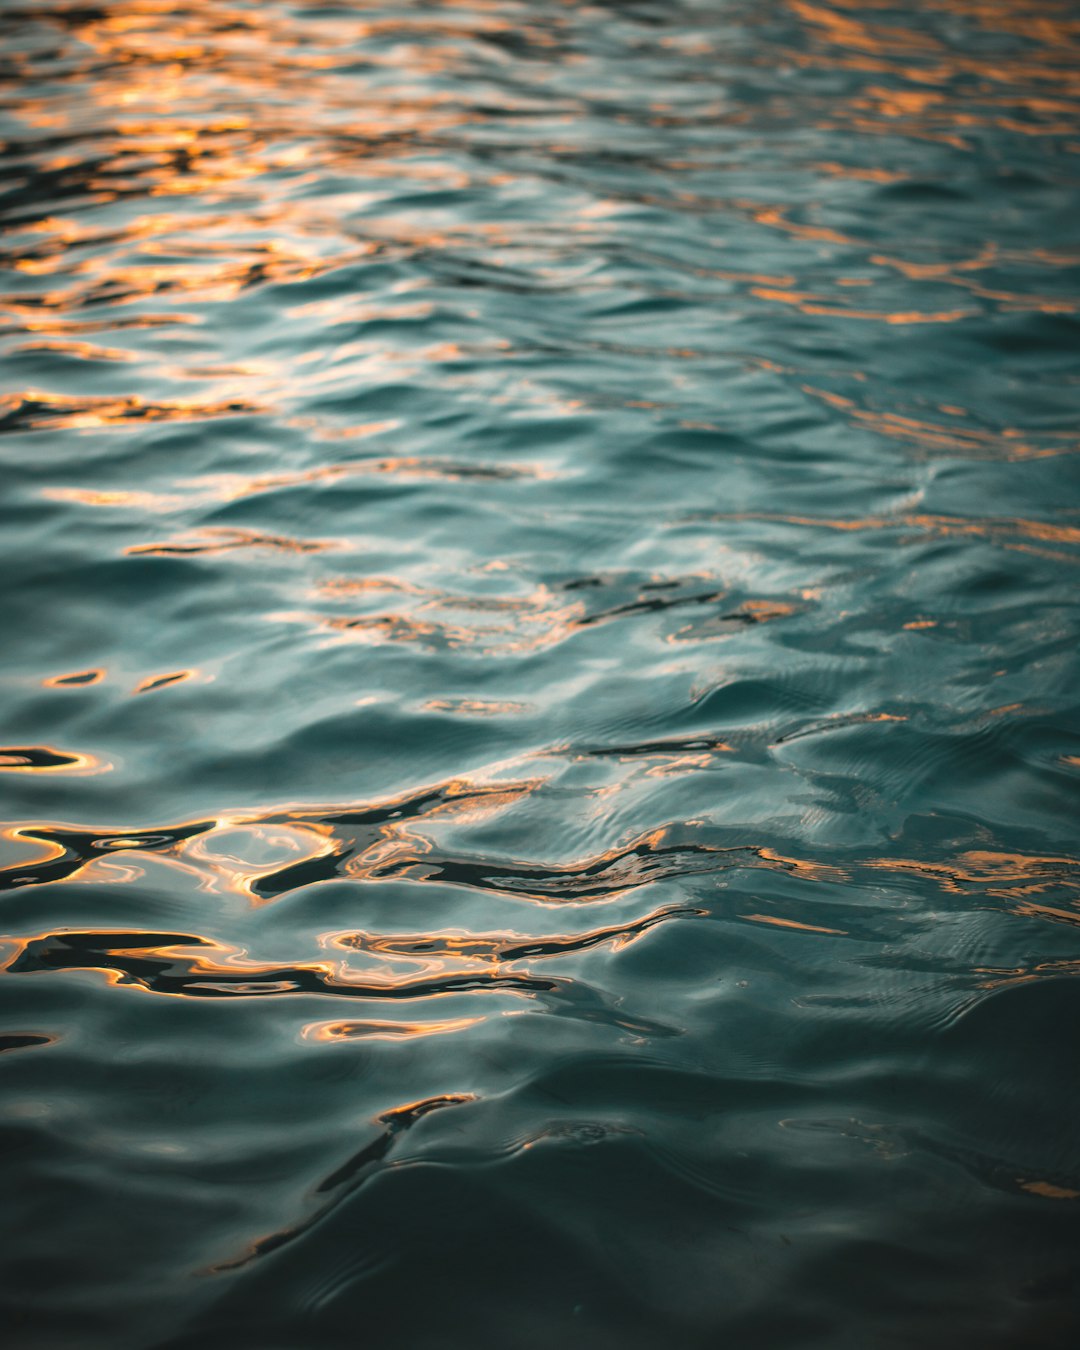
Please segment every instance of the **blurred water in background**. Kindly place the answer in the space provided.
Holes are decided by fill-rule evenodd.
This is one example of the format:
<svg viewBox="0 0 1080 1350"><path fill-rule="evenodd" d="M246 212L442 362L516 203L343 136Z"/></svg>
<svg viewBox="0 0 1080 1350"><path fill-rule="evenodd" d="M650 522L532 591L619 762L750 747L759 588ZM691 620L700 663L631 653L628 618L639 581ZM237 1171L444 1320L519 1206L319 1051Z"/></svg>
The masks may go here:
<svg viewBox="0 0 1080 1350"><path fill-rule="evenodd" d="M1072 1345L1080 1323L1080 864L1077 857L1080 276L1080 17L1069 0L707 0L217 3L212 0L30 0L0 6L3 669L0 1025L7 1344L61 1350L539 1347L1027 1347Z"/></svg>

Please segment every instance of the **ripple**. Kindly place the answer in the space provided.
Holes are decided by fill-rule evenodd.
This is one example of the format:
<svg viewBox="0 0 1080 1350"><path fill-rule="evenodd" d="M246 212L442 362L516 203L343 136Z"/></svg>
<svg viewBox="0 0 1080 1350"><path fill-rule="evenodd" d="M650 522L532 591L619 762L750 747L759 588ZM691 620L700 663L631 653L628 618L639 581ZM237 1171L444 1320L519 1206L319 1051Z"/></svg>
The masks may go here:
<svg viewBox="0 0 1080 1350"><path fill-rule="evenodd" d="M102 772L111 767L91 755L59 750L48 746L14 747L0 747L0 772L69 773L85 774Z"/></svg>
<svg viewBox="0 0 1080 1350"><path fill-rule="evenodd" d="M207 554L215 555L240 549L265 549L287 553L307 553L318 552L336 546L329 541L302 540L244 530L207 527L200 531L201 538L129 546L124 552L130 556L183 556Z"/></svg>
<svg viewBox="0 0 1080 1350"><path fill-rule="evenodd" d="M96 857L119 850L168 851L182 841L212 829L216 823L212 820L182 825L160 832L91 831L51 826L21 826L10 829L11 839L45 845L44 857L0 871L0 889L61 881L75 875Z"/></svg>
<svg viewBox="0 0 1080 1350"><path fill-rule="evenodd" d="M263 410L256 405L236 401L225 403L146 403L134 396L121 399L79 399L28 391L24 394L0 396L0 434L14 434L30 431L50 431L76 429L95 429L145 421L185 421L257 413Z"/></svg>
<svg viewBox="0 0 1080 1350"><path fill-rule="evenodd" d="M184 934L88 932L65 931L33 938L20 943L6 969L17 974L66 969L104 970L117 984L131 985L153 993L185 997L218 998L321 994L370 999L418 999L447 994L485 991L530 994L548 992L558 987L553 981L517 975L483 975L471 973L436 980L401 982L348 980L324 964L281 966L254 961L207 938ZM185 948L200 948L197 955L184 955Z"/></svg>
<svg viewBox="0 0 1080 1350"><path fill-rule="evenodd" d="M380 1134L316 1187L316 1196L336 1192L333 1199L323 1205L305 1221L259 1238L245 1254L216 1267L216 1271L234 1269L275 1250L297 1238L361 1185L390 1152L399 1137L431 1112L466 1104L476 1099L470 1095L447 1095L404 1105L379 1117L378 1123L384 1127Z"/></svg>
<svg viewBox="0 0 1080 1350"><path fill-rule="evenodd" d="M365 953L408 958L424 964L444 958L499 963L562 956L608 943L620 948L658 924L677 917L702 916L706 911L690 908L670 908L656 911L625 925L598 929L575 935L557 935L526 939L509 935L485 936L470 934L466 936L443 936L431 933L416 935L395 935L356 933L334 935L332 940L335 945Z"/></svg>

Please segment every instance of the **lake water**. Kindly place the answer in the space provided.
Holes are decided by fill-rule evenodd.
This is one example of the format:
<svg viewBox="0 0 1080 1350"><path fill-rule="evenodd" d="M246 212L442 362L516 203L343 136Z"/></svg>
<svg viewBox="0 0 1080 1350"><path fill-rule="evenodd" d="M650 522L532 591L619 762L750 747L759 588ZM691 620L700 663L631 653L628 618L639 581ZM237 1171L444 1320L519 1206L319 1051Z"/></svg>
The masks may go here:
<svg viewBox="0 0 1080 1350"><path fill-rule="evenodd" d="M19 1350L486 1350L937 1350L1073 1346L1080 1331L1080 747L1077 568L1080 558L1080 20L1070 0L682 0L335 3L221 0L12 0L0 7L0 292L3 659L0 1040L5 1342Z"/></svg>

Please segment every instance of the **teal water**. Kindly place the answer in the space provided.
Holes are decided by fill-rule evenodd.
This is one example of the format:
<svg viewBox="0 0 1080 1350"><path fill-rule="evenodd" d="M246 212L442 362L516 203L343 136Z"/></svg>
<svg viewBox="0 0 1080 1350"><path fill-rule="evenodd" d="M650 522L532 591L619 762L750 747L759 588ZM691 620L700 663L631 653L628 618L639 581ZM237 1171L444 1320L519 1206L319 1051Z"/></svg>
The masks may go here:
<svg viewBox="0 0 1080 1350"><path fill-rule="evenodd" d="M2 618L0 1090L5 1344L37 1350L301 1350L393 1345L409 1350L843 1350L1071 1347L1080 1333L1080 748L1077 569L1080 558L1080 20L1069 0L668 0L664 3L31 0L0 5Z"/></svg>

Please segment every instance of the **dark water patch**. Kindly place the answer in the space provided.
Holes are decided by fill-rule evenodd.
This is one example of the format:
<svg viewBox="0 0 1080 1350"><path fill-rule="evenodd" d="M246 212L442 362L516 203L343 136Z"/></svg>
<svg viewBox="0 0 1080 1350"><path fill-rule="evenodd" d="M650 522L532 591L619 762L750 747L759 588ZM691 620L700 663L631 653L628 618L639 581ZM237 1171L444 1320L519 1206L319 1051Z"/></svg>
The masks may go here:
<svg viewBox="0 0 1080 1350"><path fill-rule="evenodd" d="M37 1047L55 1043L55 1037L38 1033L2 1033L0 1037L0 1053Z"/></svg>
<svg viewBox="0 0 1080 1350"><path fill-rule="evenodd" d="M62 770L76 767L82 762L80 756L55 750L48 747L0 747L0 769L23 770Z"/></svg>
<svg viewBox="0 0 1080 1350"><path fill-rule="evenodd" d="M103 678L104 672L100 670L89 670L82 672L76 672L71 674L49 677L45 682L51 687L68 687L72 686L79 687L97 683Z"/></svg>
<svg viewBox="0 0 1080 1350"><path fill-rule="evenodd" d="M433 1098L398 1108L380 1117L378 1123L384 1127L381 1133L329 1176L320 1182L315 1189L316 1198L331 1192L334 1196L305 1221L256 1240L249 1253L216 1267L216 1271L235 1269L276 1250L300 1236L356 1190L389 1153L400 1135L431 1112L468 1103L474 1099L467 1095L448 1095Z"/></svg>
<svg viewBox="0 0 1080 1350"><path fill-rule="evenodd" d="M693 757L732 752L732 747L722 740L706 736L689 736L652 741L644 741L627 745L598 746L580 749L575 752L587 758L604 758L627 759L643 758L678 759L688 755Z"/></svg>

